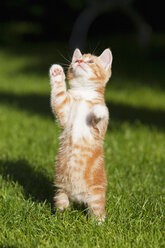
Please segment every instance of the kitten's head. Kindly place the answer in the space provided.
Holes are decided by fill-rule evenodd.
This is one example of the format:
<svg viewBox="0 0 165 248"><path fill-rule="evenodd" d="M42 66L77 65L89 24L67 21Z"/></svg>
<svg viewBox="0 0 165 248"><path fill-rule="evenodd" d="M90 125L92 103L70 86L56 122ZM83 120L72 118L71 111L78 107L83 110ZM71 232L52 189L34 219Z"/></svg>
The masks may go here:
<svg viewBox="0 0 165 248"><path fill-rule="evenodd" d="M79 49L75 49L74 53L73 54L72 61L68 70L68 78L71 88L79 87L93 87L93 88L102 86L104 88L109 79L111 75L112 54L110 50L111 49L105 49L102 54L98 57L90 54L84 54L82 55Z"/></svg>

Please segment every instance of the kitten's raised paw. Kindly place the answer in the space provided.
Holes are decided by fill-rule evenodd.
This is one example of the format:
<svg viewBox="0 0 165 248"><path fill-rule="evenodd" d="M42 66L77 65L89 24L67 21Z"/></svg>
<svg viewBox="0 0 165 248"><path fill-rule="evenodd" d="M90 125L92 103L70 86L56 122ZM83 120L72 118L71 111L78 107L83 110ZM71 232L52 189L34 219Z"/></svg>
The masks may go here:
<svg viewBox="0 0 165 248"><path fill-rule="evenodd" d="M49 74L50 72L51 83L54 82L59 82L64 80L65 79L65 75L63 69L60 65L55 64L51 66L50 70Z"/></svg>

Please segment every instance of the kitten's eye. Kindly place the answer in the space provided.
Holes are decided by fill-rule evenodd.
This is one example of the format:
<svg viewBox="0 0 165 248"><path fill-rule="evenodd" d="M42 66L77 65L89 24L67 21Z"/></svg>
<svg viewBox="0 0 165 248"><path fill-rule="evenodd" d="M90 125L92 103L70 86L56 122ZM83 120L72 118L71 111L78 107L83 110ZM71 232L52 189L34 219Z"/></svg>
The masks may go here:
<svg viewBox="0 0 165 248"><path fill-rule="evenodd" d="M87 61L87 63L91 63L90 64L95 62L91 59L92 60Z"/></svg>

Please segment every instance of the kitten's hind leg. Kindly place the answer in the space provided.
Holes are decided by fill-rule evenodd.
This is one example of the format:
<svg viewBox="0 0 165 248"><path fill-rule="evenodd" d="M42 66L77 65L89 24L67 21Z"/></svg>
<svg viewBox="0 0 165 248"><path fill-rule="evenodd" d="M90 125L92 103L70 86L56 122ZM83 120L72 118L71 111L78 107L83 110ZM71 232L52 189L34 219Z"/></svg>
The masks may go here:
<svg viewBox="0 0 165 248"><path fill-rule="evenodd" d="M69 200L67 194L63 191L59 190L56 194L54 198L55 204L55 205L61 212L69 206Z"/></svg>
<svg viewBox="0 0 165 248"><path fill-rule="evenodd" d="M97 191L92 193L94 194L91 194L89 198L87 203L88 205L89 211L89 215L93 215L93 216L98 222L99 223L100 223L105 220L105 192L101 190L97 190L99 189L93 191Z"/></svg>

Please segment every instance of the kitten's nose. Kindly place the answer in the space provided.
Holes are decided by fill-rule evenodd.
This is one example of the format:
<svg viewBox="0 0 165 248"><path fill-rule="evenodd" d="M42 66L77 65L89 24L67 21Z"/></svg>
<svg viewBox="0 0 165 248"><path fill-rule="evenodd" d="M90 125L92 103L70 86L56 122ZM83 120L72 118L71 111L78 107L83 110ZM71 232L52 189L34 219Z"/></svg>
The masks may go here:
<svg viewBox="0 0 165 248"><path fill-rule="evenodd" d="M79 66L83 61L81 60L77 60Z"/></svg>

